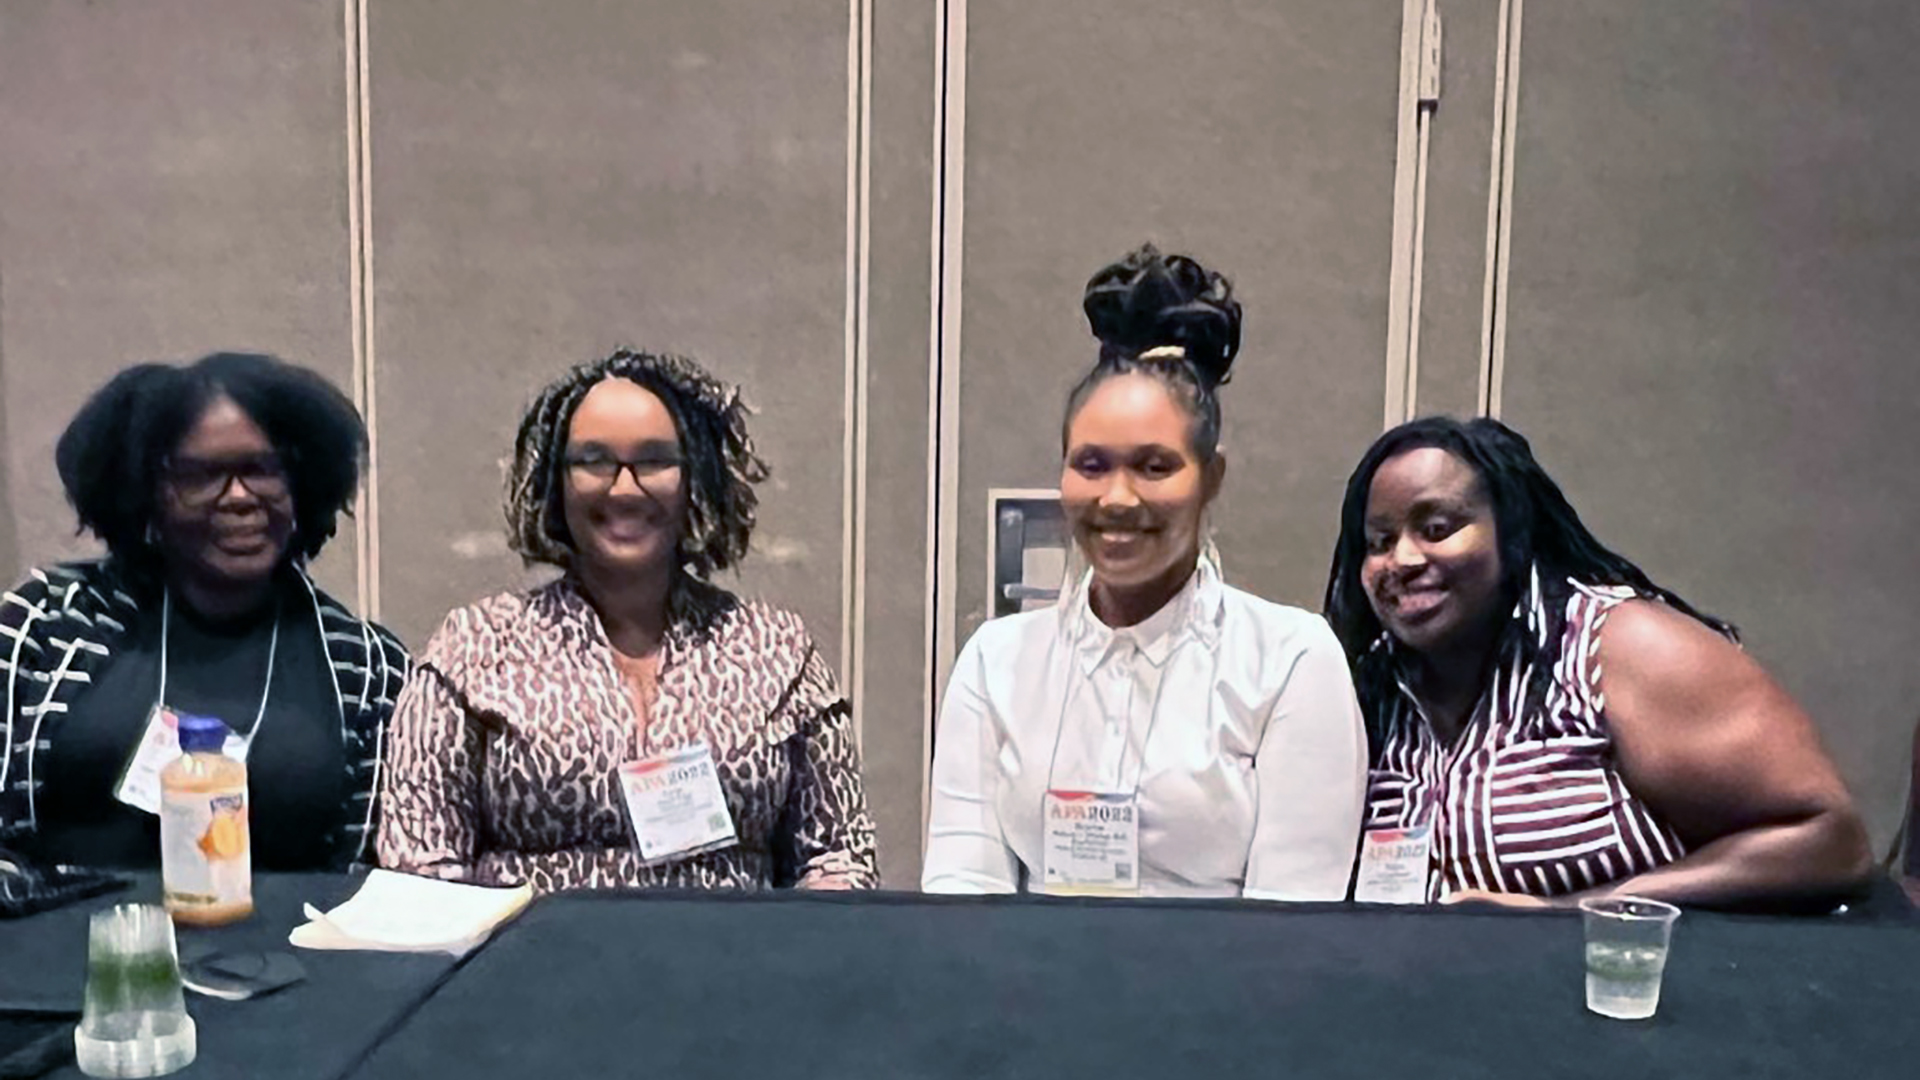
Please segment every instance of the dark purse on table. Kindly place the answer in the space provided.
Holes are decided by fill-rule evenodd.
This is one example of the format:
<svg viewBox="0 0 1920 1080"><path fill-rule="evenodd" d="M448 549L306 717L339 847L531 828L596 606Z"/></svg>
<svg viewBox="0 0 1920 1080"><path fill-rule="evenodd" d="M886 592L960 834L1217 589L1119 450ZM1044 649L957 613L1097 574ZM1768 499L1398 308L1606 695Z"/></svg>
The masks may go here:
<svg viewBox="0 0 1920 1080"><path fill-rule="evenodd" d="M80 867L41 864L12 849L0 847L0 918L16 918L59 907L80 900L125 888L130 884L130 879L105 871Z"/></svg>

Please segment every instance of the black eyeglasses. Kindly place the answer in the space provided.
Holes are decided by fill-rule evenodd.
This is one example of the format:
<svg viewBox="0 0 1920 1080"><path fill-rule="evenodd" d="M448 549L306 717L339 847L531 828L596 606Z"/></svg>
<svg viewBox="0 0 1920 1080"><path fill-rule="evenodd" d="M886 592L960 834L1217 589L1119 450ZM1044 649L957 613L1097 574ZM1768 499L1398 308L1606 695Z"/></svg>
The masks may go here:
<svg viewBox="0 0 1920 1080"><path fill-rule="evenodd" d="M251 457L222 460L171 458L163 466L163 479L176 498L184 505L199 506L217 501L237 479L254 497L265 500L278 500L289 494L289 479L284 463L278 455L268 454Z"/></svg>
<svg viewBox="0 0 1920 1080"><path fill-rule="evenodd" d="M569 453L563 460L572 481L581 490L593 493L605 492L612 489L623 469L631 472L637 485L643 488L657 488L676 478L683 461L676 455L669 453L650 453L633 460L621 459L600 451Z"/></svg>

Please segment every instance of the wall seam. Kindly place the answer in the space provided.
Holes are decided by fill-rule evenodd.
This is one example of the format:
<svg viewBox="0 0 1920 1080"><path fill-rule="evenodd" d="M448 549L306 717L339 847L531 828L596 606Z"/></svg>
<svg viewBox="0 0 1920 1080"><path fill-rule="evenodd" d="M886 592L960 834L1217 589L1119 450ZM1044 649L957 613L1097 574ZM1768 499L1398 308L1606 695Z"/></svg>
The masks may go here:
<svg viewBox="0 0 1920 1080"><path fill-rule="evenodd" d="M923 723L926 749L922 765L922 835L925 831L930 792L930 775L938 702L954 660L957 633L956 586L958 556L961 286L964 227L964 157L967 0L941 0L936 32L934 183L933 189L931 319L929 354L928 536L932 539L927 565Z"/></svg>

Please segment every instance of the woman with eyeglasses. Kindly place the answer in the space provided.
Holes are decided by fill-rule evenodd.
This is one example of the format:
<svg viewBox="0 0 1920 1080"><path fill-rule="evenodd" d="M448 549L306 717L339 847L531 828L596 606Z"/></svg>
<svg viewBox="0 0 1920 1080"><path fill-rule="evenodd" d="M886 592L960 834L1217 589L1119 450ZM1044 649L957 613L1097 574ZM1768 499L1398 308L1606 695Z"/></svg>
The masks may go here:
<svg viewBox="0 0 1920 1080"><path fill-rule="evenodd" d="M794 614L732 594L708 579L742 560L757 516L756 486L768 473L748 434L740 393L682 357L621 351L571 370L537 396L520 423L504 509L512 545L528 563L556 566L562 575L542 587L497 595L452 613L423 652L418 675L402 696L388 750L378 847L381 864L404 871L489 885L529 883L538 891L620 886L862 888L878 884L873 827L867 811L850 711L829 665Z"/></svg>
<svg viewBox="0 0 1920 1080"><path fill-rule="evenodd" d="M336 868L370 858L373 785L383 730L410 666L406 650L387 630L357 617L315 585L305 572L354 498L366 445L366 430L351 401L319 375L267 356L219 353L185 366L144 364L122 371L84 405L56 444L56 466L81 528L105 544L104 558L40 568L0 599L0 678L5 694L0 733L0 842L54 863L151 868L159 859L156 777L170 723L180 713L214 716L234 730L228 749L249 764L252 863L260 869Z"/></svg>

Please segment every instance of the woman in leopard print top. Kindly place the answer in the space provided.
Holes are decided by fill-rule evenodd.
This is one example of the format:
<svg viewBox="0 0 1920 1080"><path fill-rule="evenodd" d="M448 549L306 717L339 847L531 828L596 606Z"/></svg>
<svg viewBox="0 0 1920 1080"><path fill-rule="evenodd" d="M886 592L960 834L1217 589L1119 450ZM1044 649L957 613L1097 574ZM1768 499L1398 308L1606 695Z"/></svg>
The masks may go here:
<svg viewBox="0 0 1920 1080"><path fill-rule="evenodd" d="M766 467L752 448L739 395L684 358L623 351L573 370L542 392L521 421L506 508L512 544L529 562L560 566L564 575L545 587L495 596L452 613L426 648L399 703L389 740L377 851L383 866L490 885L529 882L538 890L623 886L856 888L877 885L875 848L847 702L797 616L731 595L706 579L744 556ZM708 746L737 841L666 859L641 857L616 769L700 744Z"/></svg>

